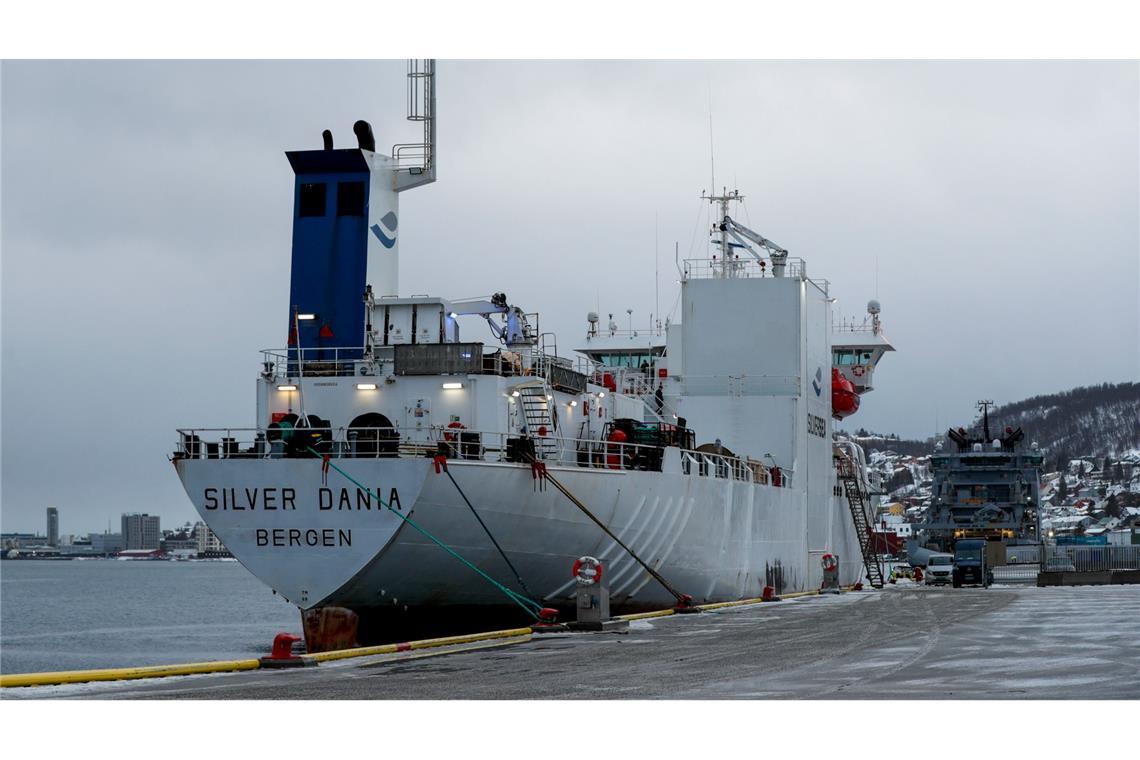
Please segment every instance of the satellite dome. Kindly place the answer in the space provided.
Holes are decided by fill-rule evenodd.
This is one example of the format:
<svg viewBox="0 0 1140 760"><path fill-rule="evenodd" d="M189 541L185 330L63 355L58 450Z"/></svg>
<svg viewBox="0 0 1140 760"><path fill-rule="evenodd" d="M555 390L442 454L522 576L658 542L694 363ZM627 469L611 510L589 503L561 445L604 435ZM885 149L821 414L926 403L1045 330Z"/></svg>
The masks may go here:
<svg viewBox="0 0 1140 760"><path fill-rule="evenodd" d="M881 310L881 306L878 300L873 299L868 302L867 306L867 310L869 314L875 315L879 314Z"/></svg>
<svg viewBox="0 0 1140 760"><path fill-rule="evenodd" d="M599 315L595 312L592 311L587 314L587 319L590 324L594 324L598 323L599 319Z"/></svg>

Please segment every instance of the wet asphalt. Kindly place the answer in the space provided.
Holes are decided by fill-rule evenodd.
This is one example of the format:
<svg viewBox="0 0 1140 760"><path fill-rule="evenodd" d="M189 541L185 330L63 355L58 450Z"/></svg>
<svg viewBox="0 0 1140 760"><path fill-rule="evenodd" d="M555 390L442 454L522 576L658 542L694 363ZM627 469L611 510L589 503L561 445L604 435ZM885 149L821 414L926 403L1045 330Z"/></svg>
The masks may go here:
<svg viewBox="0 0 1140 760"><path fill-rule="evenodd" d="M632 622L628 633L549 634L509 643L494 642L349 660L294 671L263 671L130 682L5 690L3 698L160 699L805 699L1140 699L1140 586L1052 587L993 587L989 589L935 589L907 584L876 591L807 598Z"/></svg>

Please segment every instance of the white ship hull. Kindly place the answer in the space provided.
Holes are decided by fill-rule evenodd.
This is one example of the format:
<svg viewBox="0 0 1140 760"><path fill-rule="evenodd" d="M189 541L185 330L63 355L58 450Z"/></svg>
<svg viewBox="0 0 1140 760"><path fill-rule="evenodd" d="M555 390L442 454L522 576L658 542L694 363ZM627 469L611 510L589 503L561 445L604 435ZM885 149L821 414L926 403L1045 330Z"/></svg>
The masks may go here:
<svg viewBox="0 0 1140 760"><path fill-rule="evenodd" d="M851 383L833 389L836 362L870 389L870 370L890 345L880 333L878 302L871 303L871 338L850 333L832 350L833 300L826 280L809 279L805 262L730 217L738 192L706 197L717 206L713 255L681 261L678 318L657 319L648 332L622 332L612 316L603 328L599 313L587 313L586 345L576 357L559 355L554 335L539 328L538 314L505 294L456 300L427 295L399 296L398 265L399 194L435 178L434 64L413 62L409 70L410 118L425 125L422 154L380 155L367 121L353 124L358 147L335 149L327 131L321 149L286 153L295 178L287 347L262 351L258 369L256 426L249 429L181 429L173 463L194 506L226 548L256 576L302 610L344 606L377 621L388 611L516 608L513 590L546 607L573 604L572 563L585 554L602 559L614 611L668 607L681 593L702 604L820 587L822 554L838 555L840 582L857 582L864 568L852 514L867 527L866 473L861 449L834 438L832 420L851 411ZM561 492L531 475L530 459L538 460L605 525L674 588L672 592ZM520 248L518 263L541 274L547 262L539 252ZM449 473L439 473L430 455L450 451ZM481 287L496 287L493 274L476 262ZM837 462L852 500L850 506L837 486ZM307 616L334 622L353 618L331 614ZM422 168L407 164L410 155L423 155ZM322 642L344 632L321 630Z"/></svg>
<svg viewBox="0 0 1140 760"><path fill-rule="evenodd" d="M505 594L389 510L372 501L333 469L324 484L319 459L191 459L174 461L185 488L202 517L239 561L268 586L302 609L332 605L359 610L387 607L499 606L512 604ZM822 577L819 558L825 551L839 555L841 582L853 583L862 577L862 562L847 505L841 497L825 496L823 503L808 505L803 490L756 484L709 475L551 467L550 471L598 517L674 586L700 603L758 597L768 584L781 593L818 588ZM578 556L593 555L603 560L615 610L671 607L674 598L553 486L541 489L525 464L449 461L450 471L531 590L544 605L564 605L572 601L571 565ZM436 473L431 458L333 460L354 478L388 500L395 489L401 513L505 586L522 591L448 476ZM808 518L827 522L809 529ZM821 545L809 546L809 532Z"/></svg>

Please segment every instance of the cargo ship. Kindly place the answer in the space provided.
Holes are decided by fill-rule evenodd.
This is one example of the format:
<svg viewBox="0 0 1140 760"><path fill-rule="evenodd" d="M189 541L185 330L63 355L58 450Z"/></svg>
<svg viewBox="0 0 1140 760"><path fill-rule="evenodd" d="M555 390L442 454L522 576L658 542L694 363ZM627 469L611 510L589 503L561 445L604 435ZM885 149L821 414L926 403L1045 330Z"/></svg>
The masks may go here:
<svg viewBox="0 0 1140 760"><path fill-rule="evenodd" d="M715 209L709 255L679 262L681 318L625 332L590 313L579 350L561 356L554 334L542 331L531 293L510 298L478 268L471 280L492 293L485 298L461 300L399 292L400 193L436 180L435 63L409 63L409 118L424 125L424 142L379 153L368 122L354 124L355 147L338 148L326 129L321 148L285 153L295 175L290 293L282 309L283 348L262 350L256 380L256 424L246 429L180 428L172 463L194 507L230 552L254 575L303 612L310 649L326 646L316 632L325 612L347 611L351 639L375 640L400 619L472 611L525 618L534 609L573 606L572 563L585 554L602 560L615 613L819 588L823 555L838 556L840 580L849 585L875 573L867 554L871 520L866 463L860 446L833 436L834 421L856 412L881 357L893 348L882 333L877 301L869 305L868 323L856 328L836 326L828 281L809 277L806 262L731 218L738 191L705 196Z"/></svg>

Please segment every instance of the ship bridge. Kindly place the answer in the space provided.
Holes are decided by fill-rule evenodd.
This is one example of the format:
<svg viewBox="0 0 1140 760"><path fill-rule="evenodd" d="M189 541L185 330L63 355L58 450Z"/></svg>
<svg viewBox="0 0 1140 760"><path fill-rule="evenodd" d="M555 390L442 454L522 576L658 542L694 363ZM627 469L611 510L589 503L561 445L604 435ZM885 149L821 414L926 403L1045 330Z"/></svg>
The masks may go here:
<svg viewBox="0 0 1140 760"><path fill-rule="evenodd" d="M872 300L867 305L868 318L859 323L841 322L835 325L832 335L832 364L854 387L856 392L861 395L873 390L872 380L875 367L885 353L896 350L883 333L879 315L882 308L877 300Z"/></svg>

